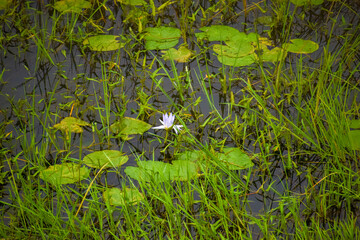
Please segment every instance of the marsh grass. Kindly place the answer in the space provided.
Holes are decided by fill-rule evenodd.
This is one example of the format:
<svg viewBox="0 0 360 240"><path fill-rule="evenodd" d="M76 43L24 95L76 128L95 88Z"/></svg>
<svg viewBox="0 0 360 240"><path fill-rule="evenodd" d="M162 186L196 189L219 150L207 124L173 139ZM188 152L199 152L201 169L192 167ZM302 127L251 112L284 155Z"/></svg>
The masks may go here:
<svg viewBox="0 0 360 240"><path fill-rule="evenodd" d="M54 11L50 22L42 14L25 36L5 37L22 41L31 35L37 50L35 70L58 68L55 83L43 83L45 90L24 91L24 98L17 99L6 93L1 94L12 107L1 111L3 120L0 126L1 168L1 237L12 239L210 239L339 239L359 239L359 180L358 151L349 148L344 137L349 131L350 120L359 118L358 90L359 64L356 53L360 50L359 25L342 37L341 47L333 49L332 37L325 42L316 61L309 55L294 55L273 65L263 63L255 64L248 68L214 67L213 60L205 43L194 43L186 33L200 22L194 18L202 13L200 24L214 22L220 16L230 21L237 15L233 7L234 1L222 1L210 6L201 2L196 10L190 1L183 1L188 8L172 3L180 15L179 22L186 44L198 47L200 54L182 69L178 63L162 60L159 53L142 51L141 32L134 34L146 23L156 24L161 22L160 16L166 18L167 6L156 8L152 0L151 15L144 15L144 19L128 19L129 34L124 30L123 34L130 38L125 47L112 54L90 52L82 47L82 40L91 34L102 32L105 28L101 21L109 14L113 15L119 3L107 5L98 3L92 14L58 13ZM39 178L40 171L52 165L67 162L81 162L86 154L103 149L120 149L132 159L130 166L145 160L162 160L171 162L177 154L187 150L201 150L206 160L200 167L198 177L189 181L157 182L155 177L149 182L136 181L127 176L122 168L92 170L89 179L73 184L54 186ZM131 115L155 125L159 113L172 112L176 114L176 122L185 126L178 136L172 132L149 132L128 141L115 137L109 126L122 117ZM282 43L291 36L299 8L291 9L291 5L278 3L271 6L272 11L281 30L270 32ZM238 147L245 151L255 164L252 168L241 170L230 170L219 162L216 152L227 146ZM103 200L103 193L107 187L136 188L145 196L140 203L116 207ZM51 48L56 43L78 53L84 61L73 60L77 69L77 76L70 80L63 61L56 63L58 55ZM52 127L69 115L89 121L92 127L85 127L83 133L64 133ZM332 20L330 36L339 20L340 12L351 7L339 4L337 18ZM24 14L24 9L7 13L2 18L13 19L15 14ZM26 24L23 16L12 26L5 22L9 28ZM245 10L247 14L257 10L249 4ZM30 5L26 5L28 13L34 10ZM129 65L136 70L127 74ZM121 60L128 56L126 67ZM120 6L135 11L133 6ZM6 81L3 70L1 82ZM32 77L32 68L27 68Z"/></svg>

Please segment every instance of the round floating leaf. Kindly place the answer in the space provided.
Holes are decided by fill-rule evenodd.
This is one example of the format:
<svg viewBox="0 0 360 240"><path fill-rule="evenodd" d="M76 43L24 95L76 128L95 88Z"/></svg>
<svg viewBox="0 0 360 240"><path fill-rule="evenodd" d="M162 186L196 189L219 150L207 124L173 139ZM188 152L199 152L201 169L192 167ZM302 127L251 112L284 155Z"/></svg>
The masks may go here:
<svg viewBox="0 0 360 240"><path fill-rule="evenodd" d="M213 45L213 49L217 54L229 57L236 58L243 57L250 54L254 52L254 48L251 44L250 42L246 42L242 44L240 42L236 47L234 43L232 43L232 46L228 46L224 45L216 44Z"/></svg>
<svg viewBox="0 0 360 240"><path fill-rule="evenodd" d="M206 39L209 41L228 41L236 35L239 34L238 30L229 26L221 25L211 25L213 26L199 28L201 29L198 29L204 32L196 33L195 32L195 36L199 39L197 40L202 40Z"/></svg>
<svg viewBox="0 0 360 240"><path fill-rule="evenodd" d="M88 38L83 41L83 44L87 46L93 51L110 51L117 50L124 46L124 43L120 42L119 37L120 36L114 35L99 35L97 36L93 36Z"/></svg>
<svg viewBox="0 0 360 240"><path fill-rule="evenodd" d="M243 57L237 58L228 57L223 55L218 55L217 57L218 59L222 64L237 67L246 66L250 65L255 62L256 56L252 54L248 55Z"/></svg>
<svg viewBox="0 0 360 240"><path fill-rule="evenodd" d="M277 47L270 50L269 50L266 48L263 52L261 56L262 61L276 62L281 60L285 58L287 54L287 52L280 48Z"/></svg>
<svg viewBox="0 0 360 240"><path fill-rule="evenodd" d="M0 0L0 10L6 9L11 4L12 0Z"/></svg>
<svg viewBox="0 0 360 240"><path fill-rule="evenodd" d="M146 29L146 33L144 38L145 40L145 48L148 50L163 49L167 49L173 47L177 44L179 39L181 36L181 32L179 29L171 27L167 27L161 26L163 27L147 28Z"/></svg>
<svg viewBox="0 0 360 240"><path fill-rule="evenodd" d="M360 128L360 119L355 119L357 120L351 120L350 122L350 126L348 127L352 128L355 128L356 129Z"/></svg>
<svg viewBox="0 0 360 240"><path fill-rule="evenodd" d="M318 44L310 40L297 39L293 39L289 41L293 42L291 43L284 44L284 49L285 49L290 52L297 53L305 53L305 54L314 52L314 51L318 50L319 46Z"/></svg>
<svg viewBox="0 0 360 240"><path fill-rule="evenodd" d="M177 50L173 48L172 48L166 51L162 51L164 54L163 58L166 60L172 59L178 62L186 62L194 55L193 52L186 47L184 46L182 46Z"/></svg>
<svg viewBox="0 0 360 240"><path fill-rule="evenodd" d="M185 160L176 160L172 162L172 164L169 169L170 171L170 180L187 181L188 181L196 177L198 173L198 169L197 164L191 161Z"/></svg>
<svg viewBox="0 0 360 240"><path fill-rule="evenodd" d="M67 133L69 132L78 133L82 133L83 131L82 125L83 126L90 126L90 124L82 120L72 117L66 117L59 123L54 125L54 129L55 128Z"/></svg>
<svg viewBox="0 0 360 240"><path fill-rule="evenodd" d="M51 166L48 168L40 172L40 178L54 185L68 184L78 182L89 177L89 173L90 171L89 169L85 167L81 167L81 165L73 163L65 163L57 165Z"/></svg>
<svg viewBox="0 0 360 240"><path fill-rule="evenodd" d="M137 190L139 189L131 188L125 188L122 192L120 189L116 188L108 188L103 192L103 197L104 201L108 203L109 205L120 206L130 205L134 205L138 203L144 199L144 196Z"/></svg>
<svg viewBox="0 0 360 240"><path fill-rule="evenodd" d="M193 178L197 175L197 167L196 163L190 161L184 160L174 160L173 164L165 163L157 161L142 161L138 162L138 167L134 167L130 166L125 169L125 173L130 177L139 181L154 182L158 183L166 181L172 181L176 180L183 181L187 181Z"/></svg>
<svg viewBox="0 0 360 240"><path fill-rule="evenodd" d="M360 130L354 130L350 131L347 138L343 138L343 139L345 146L346 146L352 150L360 150Z"/></svg>
<svg viewBox="0 0 360 240"><path fill-rule="evenodd" d="M80 13L82 12L84 8L91 8L91 6L92 6L90 2L85 0L61 0L63 1L59 1L55 2L54 7L57 11L61 12L65 12L66 11Z"/></svg>
<svg viewBox="0 0 360 240"><path fill-rule="evenodd" d="M135 134L143 134L143 133L151 128L151 125L143 121L137 119L126 117L124 117L115 123L110 126L110 130L125 140L127 140L132 139L128 136L130 135Z"/></svg>
<svg viewBox="0 0 360 240"><path fill-rule="evenodd" d="M138 6L147 5L147 3L143 0L116 0L119 2L126 5Z"/></svg>
<svg viewBox="0 0 360 240"><path fill-rule="evenodd" d="M290 0L290 3L291 1L294 5L299 6L303 6L307 4L310 5L310 4L313 5L319 5L323 3L323 0Z"/></svg>
<svg viewBox="0 0 360 240"><path fill-rule="evenodd" d="M185 151L177 155L176 154L176 159L179 160L183 160L192 161L194 162L204 160L206 156L205 153L199 150L192 150L190 151Z"/></svg>
<svg viewBox="0 0 360 240"><path fill-rule="evenodd" d="M122 152L114 150L102 150L104 151L100 151L94 152L85 156L83 160L86 165L90 167L97 168L99 169L106 165L106 168L114 167L118 167L124 164L128 161L128 156L124 155Z"/></svg>
<svg viewBox="0 0 360 240"><path fill-rule="evenodd" d="M243 152L238 148L224 148L223 151L225 153L220 153L219 156L219 160L225 164L229 169L230 170L236 170L249 168L253 166L253 163L247 154Z"/></svg>

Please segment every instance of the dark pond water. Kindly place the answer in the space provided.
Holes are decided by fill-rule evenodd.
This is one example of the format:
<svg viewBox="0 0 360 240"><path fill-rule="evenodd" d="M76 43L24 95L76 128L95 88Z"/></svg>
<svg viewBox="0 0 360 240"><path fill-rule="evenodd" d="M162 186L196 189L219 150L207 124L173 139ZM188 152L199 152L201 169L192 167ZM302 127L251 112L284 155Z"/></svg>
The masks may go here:
<svg viewBox="0 0 360 240"><path fill-rule="evenodd" d="M320 45L319 50L305 59L303 63L317 69L320 65L323 48L329 44L331 50L334 54L341 49L347 36L352 36L358 34L359 17L357 12L332 1L326 1L318 6L296 8L291 4L288 9L277 9L268 1L259 2L266 13L262 13L253 1L248 1L249 13L245 18L243 1L229 1L233 4L218 5L221 11L211 12L205 17L196 17L194 22L184 27L182 21L183 10L175 4L154 17L150 15L143 20L144 27L152 27L159 22L165 25L186 29L187 42L190 48L199 54L198 58L186 63L175 63L178 75L192 79L192 86L185 90L183 100L174 86L174 81L168 77L155 57L165 64L165 69L174 77L173 69L170 62L162 60L160 51L147 52L142 44L130 36L139 30L139 18L133 18L129 15L132 8L128 6L123 8L113 2L105 3L111 11L100 10L93 15L85 11L83 15L63 15L55 24L54 17L57 13L47 3L30 1L19 5L15 11L23 18L2 21L2 29L0 67L2 71L2 82L0 86L1 122L14 121L13 125L6 126L6 132L13 131L12 135L1 141L1 147L8 149L7 158L11 158L21 151L25 154L31 153L16 138L22 129L29 138L35 131L34 148L40 145L46 136L41 123L38 119L31 120L25 113L30 111L24 102L30 102L39 112L48 111L52 122L48 121L45 125L50 128L63 118L71 115L91 123L93 127L86 127L83 134L72 134L69 150L58 152L54 146L48 148L45 160L50 164L59 163L64 158L79 158L79 143L83 146L82 157L96 150L109 149L121 150L129 155L130 160L122 168L136 165L134 154L129 153L143 154L144 159L157 159L162 160L172 157L161 152L163 145L158 142L153 133L161 135L160 131L150 130L141 137L124 142L116 138L107 138L108 132L105 118L101 118L99 111L105 116L106 106L104 92L110 92L103 83L105 79L112 84L109 124L124 116L138 118L154 126L159 125L160 112L176 112L177 110L160 89L155 87L152 77L153 73L160 69L154 79L161 80L164 89L174 102L185 107L179 111L191 132L203 143L216 144L224 140L226 146L243 146L251 154L259 153L259 148L252 139L234 141L223 128L209 124L202 128L203 123L217 118L218 114L224 118L244 115L244 110L240 108L230 110L227 104L232 96L228 92L223 92L221 83L224 73L234 79L249 79L257 90L263 90L265 86L255 65L239 68L234 68L222 65L211 50L204 51L204 46L210 46L209 42L200 48L194 36L200 27L221 24L233 27L240 31L255 32L272 40L276 46L287 36L314 41ZM283 169L281 159L275 156L271 160L270 170L276 191L283 192L285 188L301 194L308 182L305 168L303 173ZM104 52L94 52L83 46L82 41L86 36L98 34L106 30L106 34L124 35L129 41L122 51ZM260 192L250 196L249 211L255 214L269 211L279 205L278 192ZM207 78L211 84L213 103L218 113L209 105L197 79ZM196 14L199 8L206 9L213 5L212 1L192 1L186 8L188 15ZM231 89L236 103L245 97L241 90L246 86L240 81L231 81ZM106 182L117 187L122 181L117 173L108 173ZM251 189L256 190L264 183L263 177L258 177L254 170ZM292 63L300 56L295 54L288 58L286 67L294 72L298 70ZM273 22L269 25L259 24L258 16L273 16ZM301 157L315 163L322 160L315 156L305 155L292 160L301 163ZM322 169L314 164L315 175L322 175ZM288 11L294 14L282 18L280 17L281 11ZM203 101L196 106L190 107L199 96ZM282 21L292 22L292 27L284 34L287 24ZM3 156L3 171L10 169ZM287 113L291 115L296 113L290 104ZM350 2L352 9L360 9L356 2ZM1 195L4 202L7 198L7 190ZM273 70L274 65L269 63L265 69ZM56 138L62 138L61 132L56 132ZM358 61L360 56L356 53L354 61ZM5 183L3 189L8 189L9 185ZM354 74L354 81L360 77ZM354 100L350 96L349 103ZM179 46L185 40L181 39Z"/></svg>

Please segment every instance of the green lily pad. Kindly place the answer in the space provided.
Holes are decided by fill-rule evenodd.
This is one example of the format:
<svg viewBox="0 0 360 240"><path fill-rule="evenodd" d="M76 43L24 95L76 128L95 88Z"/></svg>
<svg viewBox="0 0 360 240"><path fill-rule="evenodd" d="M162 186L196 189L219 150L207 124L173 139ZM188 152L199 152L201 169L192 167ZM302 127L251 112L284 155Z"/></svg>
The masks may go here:
<svg viewBox="0 0 360 240"><path fill-rule="evenodd" d="M170 49L166 51L162 51L163 55L164 53L163 57L165 60L169 60L171 59L178 62L186 62L194 55L193 52L186 47L185 46L181 46L178 50L171 48Z"/></svg>
<svg viewBox="0 0 360 240"><path fill-rule="evenodd" d="M270 50L269 50L266 48L263 52L261 56L262 61L276 62L279 61L283 60L286 57L287 53L287 52L280 48L277 47Z"/></svg>
<svg viewBox="0 0 360 240"><path fill-rule="evenodd" d="M59 123L54 125L54 129L55 128L62 131L66 133L70 132L77 133L82 133L83 131L82 125L83 126L90 126L90 124L82 120L72 117L66 117Z"/></svg>
<svg viewBox="0 0 360 240"><path fill-rule="evenodd" d="M200 161L206 158L206 156L204 152L199 150L188 150L190 151L185 151L176 155L176 159L179 160L184 160L191 161L195 162Z"/></svg>
<svg viewBox="0 0 360 240"><path fill-rule="evenodd" d="M147 3L143 0L116 0L119 2L126 5L137 6L147 5Z"/></svg>
<svg viewBox="0 0 360 240"><path fill-rule="evenodd" d="M78 182L89 177L90 170L87 168L75 163L65 163L61 164L55 165L41 171L40 174L40 178L54 185L69 184Z"/></svg>
<svg viewBox="0 0 360 240"><path fill-rule="evenodd" d="M168 27L163 26L161 27L147 28L145 29L146 33L144 38L145 40L145 48L148 50L153 50L160 49L158 50L167 49L173 47L178 43L179 39L181 36L181 32L178 28Z"/></svg>
<svg viewBox="0 0 360 240"><path fill-rule="evenodd" d="M284 46L283 48L290 52L297 53L302 53L306 54L311 53L317 50L318 50L319 46L318 44L310 40L297 39L293 39L292 38L291 43L284 44Z"/></svg>
<svg viewBox="0 0 360 240"><path fill-rule="evenodd" d="M121 190L117 188L108 188L104 191L103 196L103 198L105 202L106 202L110 205L118 206L135 205L137 204L144 199L144 197L142 193L140 193L138 189L132 188L126 188L123 190Z"/></svg>
<svg viewBox="0 0 360 240"><path fill-rule="evenodd" d="M99 169L106 165L106 168L114 167L118 167L124 164L128 161L128 156L124 155L122 152L114 150L102 150L104 151L100 151L94 152L85 156L83 160L86 165L90 167L97 168Z"/></svg>
<svg viewBox="0 0 360 240"><path fill-rule="evenodd" d="M198 30L204 31L199 33L195 33L195 37L196 36L198 40L202 40L206 39L209 41L228 41L240 32L238 30L229 26L221 25L211 25L213 26L199 28L201 29Z"/></svg>
<svg viewBox="0 0 360 240"><path fill-rule="evenodd" d="M298 6L311 5L319 5L323 3L325 1L321 0L290 0L290 3L291 1L294 5Z"/></svg>
<svg viewBox="0 0 360 240"><path fill-rule="evenodd" d="M360 128L360 119L354 119L350 121L350 123L349 127L351 128L355 128L356 129Z"/></svg>
<svg viewBox="0 0 360 240"><path fill-rule="evenodd" d="M185 160L174 160L170 168L170 180L187 181L188 181L196 177L198 173L198 168L197 164L191 161Z"/></svg>
<svg viewBox="0 0 360 240"><path fill-rule="evenodd" d="M127 140L131 139L133 137L129 137L129 135L138 134L142 134L151 128L151 125L143 121L137 119L126 117L124 117L117 122L116 122L110 126L110 130L122 138L122 139Z"/></svg>
<svg viewBox="0 0 360 240"><path fill-rule="evenodd" d="M11 4L12 0L0 0L0 10L6 9Z"/></svg>
<svg viewBox="0 0 360 240"><path fill-rule="evenodd" d="M249 156L238 148L224 148L223 151L225 153L220 153L218 156L220 161L226 165L229 169L230 170L236 170L249 168L253 166L254 165Z"/></svg>
<svg viewBox="0 0 360 240"><path fill-rule="evenodd" d="M213 47L214 52L215 52L220 55L229 57L234 58L244 57L245 56L250 54L254 52L255 49L254 48L251 44L250 42L244 42L243 44L239 43L236 47L234 43L231 44L234 46L229 46L217 44L214 44Z"/></svg>
<svg viewBox="0 0 360 240"><path fill-rule="evenodd" d="M82 12L84 8L91 8L92 6L90 2L85 0L61 0L63 1L59 1L55 2L54 7L57 11L62 12L67 12L65 11L80 13Z"/></svg>
<svg viewBox="0 0 360 240"><path fill-rule="evenodd" d="M257 57L253 54L251 54L246 56L238 58L234 58L222 55L218 55L217 57L218 59L222 64L231 66L238 67L246 66L250 65L255 62L256 58Z"/></svg>
<svg viewBox="0 0 360 240"><path fill-rule="evenodd" d="M344 137L343 139L345 146L352 150L360 150L360 130L352 130L348 133L348 137Z"/></svg>
<svg viewBox="0 0 360 240"><path fill-rule="evenodd" d="M165 163L157 161L142 161L138 162L138 167L134 167L130 166L125 169L125 173L130 177L139 181L144 181L149 182L153 181L158 183L166 181L172 181L176 180L183 181L187 181L197 176L197 165L193 162L185 160L174 160L173 164Z"/></svg>
<svg viewBox="0 0 360 240"><path fill-rule="evenodd" d="M94 36L87 38L83 41L83 44L87 46L93 51L110 51L117 50L123 47L124 45L125 44L118 39L121 36L115 35L97 35L99 36Z"/></svg>

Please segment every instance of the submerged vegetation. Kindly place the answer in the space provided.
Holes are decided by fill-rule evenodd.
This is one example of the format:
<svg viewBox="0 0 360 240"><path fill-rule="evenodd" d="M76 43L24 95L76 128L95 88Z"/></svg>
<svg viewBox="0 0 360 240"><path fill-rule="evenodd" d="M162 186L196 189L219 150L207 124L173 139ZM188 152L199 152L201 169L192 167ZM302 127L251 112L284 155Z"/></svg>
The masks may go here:
<svg viewBox="0 0 360 240"><path fill-rule="evenodd" d="M163 1L125 0L107 1L65 0L48 2L7 0L0 2L1 92L0 153L1 239L207 239L360 239L359 153L360 147L359 53L360 41L359 7L354 1L318 0L235 1L231 0L211 1Z"/></svg>

